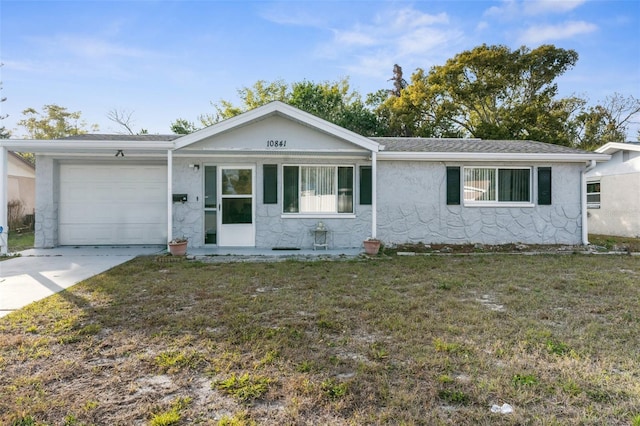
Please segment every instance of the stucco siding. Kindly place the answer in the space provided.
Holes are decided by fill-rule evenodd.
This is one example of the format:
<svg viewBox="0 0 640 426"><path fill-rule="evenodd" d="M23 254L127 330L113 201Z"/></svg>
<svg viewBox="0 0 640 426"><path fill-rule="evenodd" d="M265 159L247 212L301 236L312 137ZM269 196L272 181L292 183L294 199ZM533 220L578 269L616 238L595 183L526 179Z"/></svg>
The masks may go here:
<svg viewBox="0 0 640 426"><path fill-rule="evenodd" d="M588 233L640 238L640 151L621 150L614 153L609 161L601 164L587 174L587 181L600 181L600 208L588 208Z"/></svg>
<svg viewBox="0 0 640 426"><path fill-rule="evenodd" d="M387 243L439 243L460 244L467 243L500 244L517 242L531 244L580 244L581 227L580 202L580 165L553 165L552 202L550 206L536 205L536 168L532 174L534 207L476 207L446 204L446 166L441 163L384 161L379 163L378 172L378 237ZM495 164L502 167L509 164ZM456 166L463 164L448 164Z"/></svg>
<svg viewBox="0 0 640 426"><path fill-rule="evenodd" d="M588 209L588 225L590 233L597 234L632 237L640 238L640 172L633 173L610 175L600 177L601 198L600 209Z"/></svg>
<svg viewBox="0 0 640 426"><path fill-rule="evenodd" d="M36 180L37 184L36 189L35 226L34 246L37 248L50 248L58 245L58 211L59 189L59 163L51 157L39 155L36 158Z"/></svg>
<svg viewBox="0 0 640 426"><path fill-rule="evenodd" d="M188 193L188 201L184 203L173 203L173 236L188 236L190 247L204 247L204 203L203 199L204 183L204 165L226 166L233 165L250 165L255 167L254 205L255 209L255 246L259 248L313 248L314 238L312 231L321 220L328 230L328 247L343 248L361 247L363 240L371 235L371 206L359 205L358 200L358 165L369 163L352 159L332 159L328 163L338 165L355 165L356 175L354 181L354 201L355 217L284 217L282 202L282 165L302 164L327 164L327 160L290 158L285 160L279 159L256 160L226 159L222 163L213 158L209 161L194 157L173 157L173 193ZM278 168L278 204L264 204L263 183L263 164L276 164ZM190 164L198 164L199 168L189 167Z"/></svg>

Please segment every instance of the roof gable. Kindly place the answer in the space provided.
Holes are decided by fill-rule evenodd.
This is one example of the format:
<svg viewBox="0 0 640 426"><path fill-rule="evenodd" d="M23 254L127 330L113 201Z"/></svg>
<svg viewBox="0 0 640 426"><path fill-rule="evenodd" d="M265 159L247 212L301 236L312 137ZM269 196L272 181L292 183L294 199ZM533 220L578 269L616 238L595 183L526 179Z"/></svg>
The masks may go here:
<svg viewBox="0 0 640 426"><path fill-rule="evenodd" d="M610 142L596 149L595 152L607 154L613 154L619 151L635 151L640 152L640 143L636 142Z"/></svg>
<svg viewBox="0 0 640 426"><path fill-rule="evenodd" d="M341 140L341 145L345 147L350 146L358 150L366 150L375 152L379 151L379 144L370 139L279 101L275 101L213 125L175 140L175 150L201 147L201 143L221 135L244 128L248 128L247 133L254 134L256 127L265 124L268 130L269 124L278 120L291 122L328 136L328 140L332 140L336 143ZM260 142L266 146L268 140L283 140L277 135L270 135L264 134ZM230 146L220 148L230 149ZM332 147L340 149L337 145ZM308 150L308 146L303 150Z"/></svg>

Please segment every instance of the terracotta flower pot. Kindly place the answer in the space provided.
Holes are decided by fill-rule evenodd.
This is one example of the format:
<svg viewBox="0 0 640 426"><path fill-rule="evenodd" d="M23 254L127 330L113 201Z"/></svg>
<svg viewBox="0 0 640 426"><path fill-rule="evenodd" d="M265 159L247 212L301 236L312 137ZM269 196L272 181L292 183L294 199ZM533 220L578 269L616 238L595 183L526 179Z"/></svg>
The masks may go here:
<svg viewBox="0 0 640 426"><path fill-rule="evenodd" d="M171 255L174 256L183 256L186 254L188 241L183 241L185 242L169 243L169 250Z"/></svg>
<svg viewBox="0 0 640 426"><path fill-rule="evenodd" d="M381 244L380 240L365 240L363 243L365 251L365 253L371 255L377 255Z"/></svg>

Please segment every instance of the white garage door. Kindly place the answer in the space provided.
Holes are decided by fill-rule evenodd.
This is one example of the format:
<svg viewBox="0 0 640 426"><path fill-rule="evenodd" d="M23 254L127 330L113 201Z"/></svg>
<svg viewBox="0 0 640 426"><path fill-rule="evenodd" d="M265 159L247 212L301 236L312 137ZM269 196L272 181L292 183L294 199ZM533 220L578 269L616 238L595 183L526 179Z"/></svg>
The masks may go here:
<svg viewBox="0 0 640 426"><path fill-rule="evenodd" d="M167 177L166 166L150 165L60 165L59 228L59 245L95 245L166 244L167 238Z"/></svg>

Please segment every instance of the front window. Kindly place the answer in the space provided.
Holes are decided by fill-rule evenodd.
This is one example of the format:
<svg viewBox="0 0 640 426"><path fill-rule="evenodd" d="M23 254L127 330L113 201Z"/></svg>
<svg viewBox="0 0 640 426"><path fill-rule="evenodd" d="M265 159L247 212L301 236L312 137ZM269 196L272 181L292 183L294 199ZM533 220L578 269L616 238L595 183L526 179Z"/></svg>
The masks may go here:
<svg viewBox="0 0 640 426"><path fill-rule="evenodd" d="M601 185L599 181L592 182L587 182L587 208L600 208L601 198L601 193L600 191Z"/></svg>
<svg viewBox="0 0 640 426"><path fill-rule="evenodd" d="M464 170L464 201L469 204L504 203L531 203L531 168L510 168L466 167Z"/></svg>
<svg viewBox="0 0 640 426"><path fill-rule="evenodd" d="M339 213L353 213L353 180L354 168L350 166L321 166L283 166L283 195L284 201L283 209L284 213L324 214Z"/></svg>

